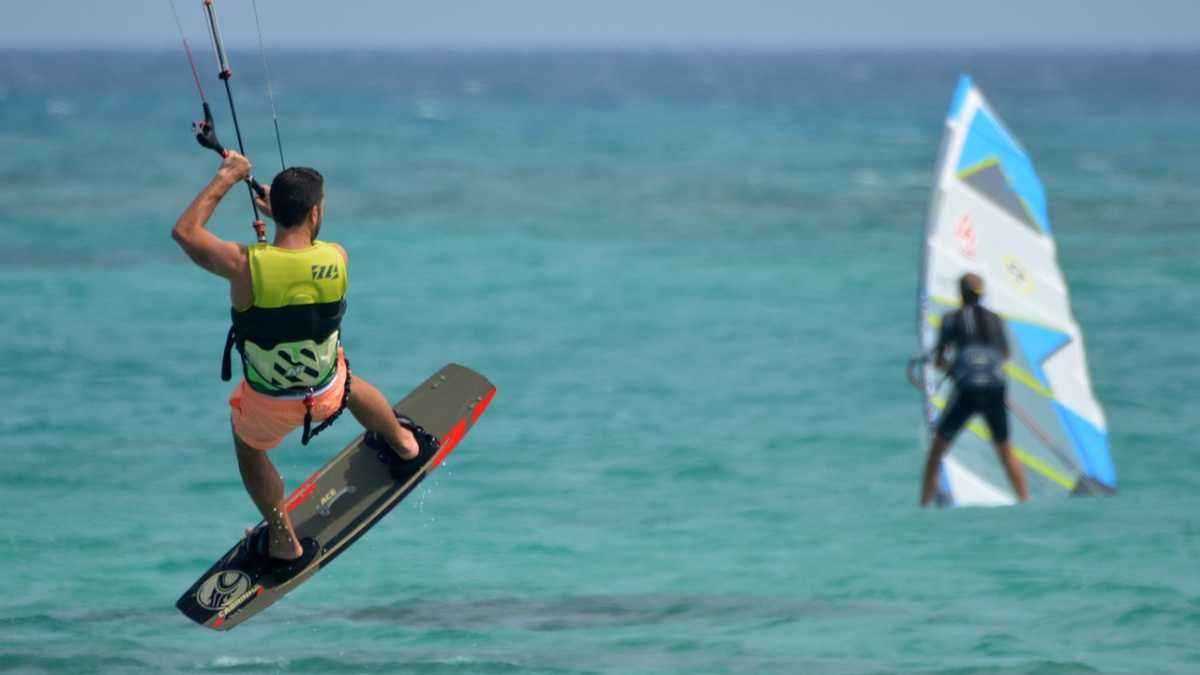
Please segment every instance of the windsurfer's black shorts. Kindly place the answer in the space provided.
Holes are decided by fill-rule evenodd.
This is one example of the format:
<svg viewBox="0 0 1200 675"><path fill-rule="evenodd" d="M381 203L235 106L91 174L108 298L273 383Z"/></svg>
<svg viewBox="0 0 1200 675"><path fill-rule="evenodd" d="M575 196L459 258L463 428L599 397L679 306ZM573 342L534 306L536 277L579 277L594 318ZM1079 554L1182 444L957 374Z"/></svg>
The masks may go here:
<svg viewBox="0 0 1200 675"><path fill-rule="evenodd" d="M971 416L977 413L983 416L994 442L1001 443L1008 441L1009 431L1004 388L990 388L981 390L956 389L952 395L949 403L942 413L936 428L938 436L947 441L953 441Z"/></svg>

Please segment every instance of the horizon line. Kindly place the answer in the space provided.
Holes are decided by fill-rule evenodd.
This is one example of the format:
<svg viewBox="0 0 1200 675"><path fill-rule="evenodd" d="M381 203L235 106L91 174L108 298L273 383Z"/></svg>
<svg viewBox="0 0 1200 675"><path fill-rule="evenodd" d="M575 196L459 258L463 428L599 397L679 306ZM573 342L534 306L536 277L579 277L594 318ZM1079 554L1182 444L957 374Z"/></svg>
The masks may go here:
<svg viewBox="0 0 1200 675"><path fill-rule="evenodd" d="M964 52L989 52L1006 51L1082 53L1143 53L1200 54L1200 45L1191 40L1114 42L1106 41L1068 43L1041 40L978 42L881 41L875 40L828 42L778 40L760 41L716 40L652 40L648 39L559 41L553 40L504 40L486 41L431 39L401 43L358 41L350 43L289 41L266 45L269 52L344 52L483 51L627 52L640 51L717 51L823 53L868 52L935 52L949 49ZM180 48L177 39L119 43L107 40L87 40L51 43L35 38L0 44L0 52L73 52L96 51L132 53L170 51ZM227 47L234 51L257 50L257 43L238 40L226 40Z"/></svg>

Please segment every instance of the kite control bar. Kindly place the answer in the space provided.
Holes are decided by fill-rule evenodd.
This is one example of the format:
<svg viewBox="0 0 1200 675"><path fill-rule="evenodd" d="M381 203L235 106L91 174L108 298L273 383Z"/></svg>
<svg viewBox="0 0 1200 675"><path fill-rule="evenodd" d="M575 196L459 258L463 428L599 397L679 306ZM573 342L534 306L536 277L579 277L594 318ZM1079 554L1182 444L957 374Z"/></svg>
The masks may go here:
<svg viewBox="0 0 1200 675"><path fill-rule="evenodd" d="M228 151L221 143L216 134L215 127L210 107L207 102L203 102L204 119L193 122L192 129L197 141L202 147L212 150L223 157L227 157ZM259 198L266 199L267 195L266 188L251 176L246 179L247 183L252 187Z"/></svg>
<svg viewBox="0 0 1200 675"><path fill-rule="evenodd" d="M171 7L202 103L204 119L192 123L193 132L198 143L203 147L214 151L223 157L228 156L228 151L221 143L216 133L213 115L202 86L191 50L185 35L173 0L170 0ZM224 84L238 145L238 149L242 156L246 154L230 83L232 72L220 33L219 25L212 0L202 0L212 42L220 70L218 76ZM254 216L253 227L260 242L266 241L265 224L261 218L254 195L265 200L267 194L267 189L251 175L244 179L248 187L252 211ZM276 120L277 139L278 141L278 125Z"/></svg>

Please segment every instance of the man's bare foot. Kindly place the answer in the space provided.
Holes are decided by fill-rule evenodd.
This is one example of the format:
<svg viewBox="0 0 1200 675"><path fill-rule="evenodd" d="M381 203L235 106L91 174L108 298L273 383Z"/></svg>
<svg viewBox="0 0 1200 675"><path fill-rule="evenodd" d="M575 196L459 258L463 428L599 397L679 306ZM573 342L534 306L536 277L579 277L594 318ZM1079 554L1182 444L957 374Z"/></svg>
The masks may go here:
<svg viewBox="0 0 1200 675"><path fill-rule="evenodd" d="M419 454L420 448L414 434L396 419L395 423L390 431L387 441L390 448L403 460L408 461L417 458Z"/></svg>
<svg viewBox="0 0 1200 675"><path fill-rule="evenodd" d="M283 560L292 560L300 558L303 554L303 549L300 543L293 537L288 537L285 532L276 537L273 531L269 543L269 553L271 557Z"/></svg>
<svg viewBox="0 0 1200 675"><path fill-rule="evenodd" d="M399 427L400 435L400 439L402 450L396 450L397 454L404 460L411 460L418 457L420 450L419 445L414 435L407 429L402 426Z"/></svg>
<svg viewBox="0 0 1200 675"><path fill-rule="evenodd" d="M382 441L393 452L404 461L409 461L419 457L420 447L413 433L397 422L389 434L385 435L374 431L368 431L367 444L378 449L383 449L378 442Z"/></svg>
<svg viewBox="0 0 1200 675"><path fill-rule="evenodd" d="M289 548L286 541L286 536L278 538L281 540L277 546L276 542L276 538L268 534L268 554L273 558L284 560L292 560L300 558L303 554L303 548L297 540L292 540L293 546ZM245 527L244 535L248 541L257 528L256 526Z"/></svg>
<svg viewBox="0 0 1200 675"><path fill-rule="evenodd" d="M414 459L419 456L420 447L411 431L403 427L397 419L397 413L380 391L361 377L357 377L346 405L361 425L374 436L368 436L368 443L374 448L382 450L384 444L399 457L405 461Z"/></svg>

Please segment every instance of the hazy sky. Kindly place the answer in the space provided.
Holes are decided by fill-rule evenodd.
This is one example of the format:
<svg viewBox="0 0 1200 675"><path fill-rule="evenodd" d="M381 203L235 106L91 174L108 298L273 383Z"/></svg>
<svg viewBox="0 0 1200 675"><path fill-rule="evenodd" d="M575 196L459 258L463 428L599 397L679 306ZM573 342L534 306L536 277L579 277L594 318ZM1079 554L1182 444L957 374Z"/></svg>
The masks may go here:
<svg viewBox="0 0 1200 675"><path fill-rule="evenodd" d="M587 0L438 0L417 3L400 0L257 0L269 46L375 47L429 45L470 46L556 45L603 46L640 45L746 45L771 47L1008 46L1033 45L1043 47L1200 48L1200 0ZM0 47L169 46L178 40L167 0L0 0ZM255 34L249 0L215 0L226 39L233 47L253 44ZM175 0L189 36L205 37L199 0Z"/></svg>

